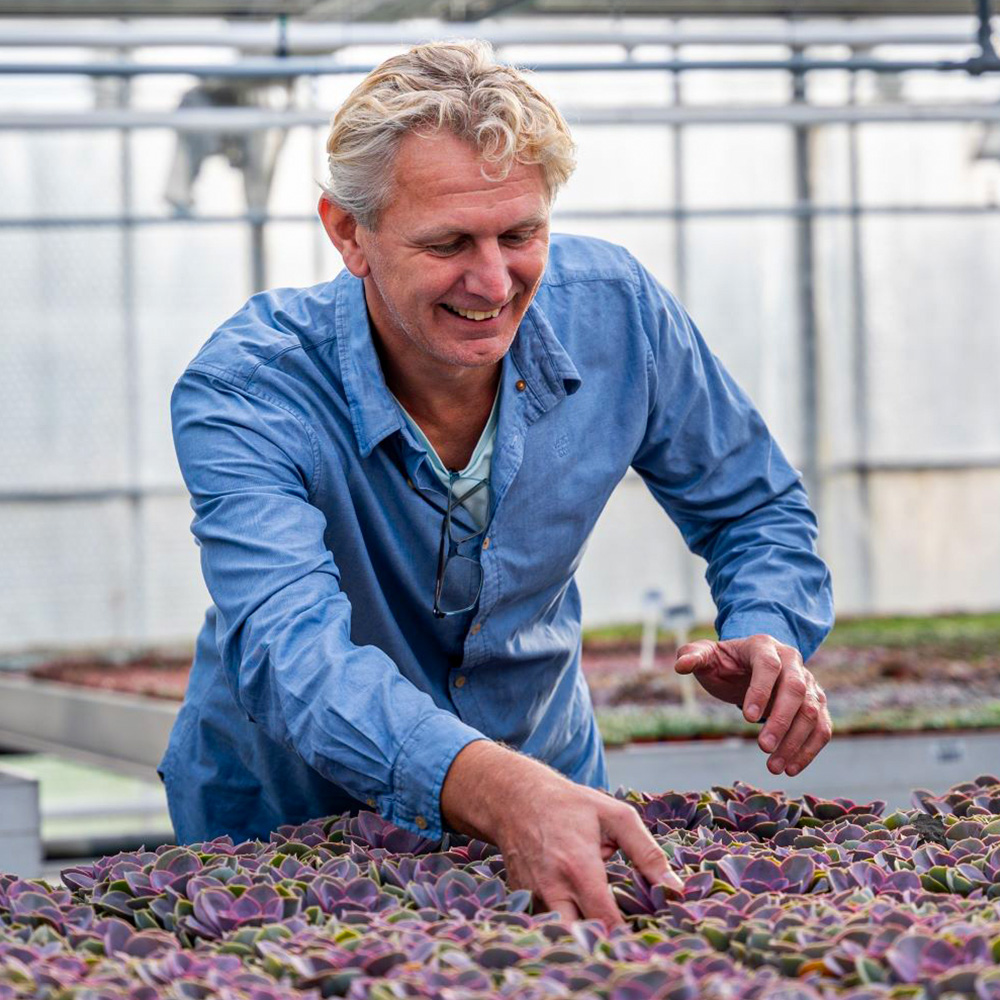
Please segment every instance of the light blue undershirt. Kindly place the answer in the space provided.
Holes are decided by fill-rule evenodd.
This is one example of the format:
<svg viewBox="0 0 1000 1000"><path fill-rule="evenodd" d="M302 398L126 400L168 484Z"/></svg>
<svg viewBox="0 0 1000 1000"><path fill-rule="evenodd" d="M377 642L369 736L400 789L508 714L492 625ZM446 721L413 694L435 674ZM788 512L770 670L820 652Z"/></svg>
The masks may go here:
<svg viewBox="0 0 1000 1000"><path fill-rule="evenodd" d="M453 488L455 497L461 497L481 480L489 481L492 457L496 436L499 395L498 390L487 422L468 463L459 473ZM445 466L431 443L416 422L396 397L390 391L410 429L420 444L425 448L431 467L444 486L448 487L454 474ZM489 509L489 487L478 489L465 500L463 504L478 525L486 526Z"/></svg>

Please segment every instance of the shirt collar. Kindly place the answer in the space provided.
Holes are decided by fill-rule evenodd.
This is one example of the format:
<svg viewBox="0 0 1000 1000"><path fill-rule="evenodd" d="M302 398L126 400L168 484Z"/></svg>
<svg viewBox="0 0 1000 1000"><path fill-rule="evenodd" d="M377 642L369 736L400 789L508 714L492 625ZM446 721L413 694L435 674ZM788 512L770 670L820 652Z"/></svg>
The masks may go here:
<svg viewBox="0 0 1000 1000"><path fill-rule="evenodd" d="M371 333L362 280L353 276L345 269L336 279L336 328L342 378L357 442L362 457L367 458L382 440L403 427L402 416L386 385ZM529 423L548 410L562 399L578 390L582 381L577 370L536 299L529 305L504 364L512 361L530 394Z"/></svg>
<svg viewBox="0 0 1000 1000"><path fill-rule="evenodd" d="M401 415L386 385L371 333L362 280L353 276L346 269L337 277L336 310L336 327L342 379L361 456L366 459L379 443L392 433L403 428Z"/></svg>
<svg viewBox="0 0 1000 1000"><path fill-rule="evenodd" d="M535 298L526 312L509 353L510 358L524 381L532 403L528 411L529 423L578 390L582 382L579 372L557 336L546 314Z"/></svg>

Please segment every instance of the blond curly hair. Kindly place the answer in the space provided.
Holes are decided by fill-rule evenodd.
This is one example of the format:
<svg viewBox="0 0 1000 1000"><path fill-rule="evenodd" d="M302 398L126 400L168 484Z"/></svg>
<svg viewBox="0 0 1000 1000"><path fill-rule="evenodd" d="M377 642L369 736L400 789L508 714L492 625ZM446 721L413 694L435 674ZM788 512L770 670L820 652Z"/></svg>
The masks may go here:
<svg viewBox="0 0 1000 1000"><path fill-rule="evenodd" d="M575 147L566 122L556 108L518 70L498 63L490 44L479 40L423 43L378 65L352 92L334 116L327 145L329 178L321 185L327 197L365 227L374 231L380 214L392 195L394 155L402 138L412 131L446 129L474 146L482 156L484 177L503 180L516 162L541 166L550 201L573 172Z"/></svg>

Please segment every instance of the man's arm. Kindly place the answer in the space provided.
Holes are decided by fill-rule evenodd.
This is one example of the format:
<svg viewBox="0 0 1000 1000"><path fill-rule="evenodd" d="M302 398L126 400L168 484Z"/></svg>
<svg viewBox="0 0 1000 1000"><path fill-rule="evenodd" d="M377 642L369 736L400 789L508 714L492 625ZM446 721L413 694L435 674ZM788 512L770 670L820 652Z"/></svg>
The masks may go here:
<svg viewBox="0 0 1000 1000"><path fill-rule="evenodd" d="M192 529L200 546L203 575L218 612L218 641L226 678L238 704L272 739L298 753L314 769L361 801L374 801L381 814L398 825L434 838L441 835L439 800L442 781L457 752L483 735L443 709L403 677L388 656L374 646L356 646L350 639L351 607L340 587L340 573L324 541L326 518L309 500L318 477L319 446L306 422L284 403L208 372L188 371L179 381L171 398L175 446L195 514Z"/></svg>
<svg viewBox="0 0 1000 1000"><path fill-rule="evenodd" d="M442 789L441 808L446 821L458 831L497 844L502 851L511 887L529 888L546 908L557 911L564 920L600 918L609 929L625 924L607 880L604 864L619 848L649 882L681 890L682 882L670 869L662 851L633 807L600 791L574 783L546 765L494 743L481 741L468 745L455 758Z"/></svg>
<svg viewBox="0 0 1000 1000"><path fill-rule="evenodd" d="M708 561L707 577L718 612L716 627L721 643L699 643L679 650L678 672L692 672L713 695L742 706L748 721L768 718L758 742L771 755L770 770L794 773L808 764L829 739L832 731L823 693L803 663L824 639L834 621L830 574L816 552L817 527L798 473L790 466L754 406L713 355L681 305L642 268L636 265L640 320L649 346L647 369L649 412L646 434L632 462L660 504L679 527L690 549Z"/></svg>

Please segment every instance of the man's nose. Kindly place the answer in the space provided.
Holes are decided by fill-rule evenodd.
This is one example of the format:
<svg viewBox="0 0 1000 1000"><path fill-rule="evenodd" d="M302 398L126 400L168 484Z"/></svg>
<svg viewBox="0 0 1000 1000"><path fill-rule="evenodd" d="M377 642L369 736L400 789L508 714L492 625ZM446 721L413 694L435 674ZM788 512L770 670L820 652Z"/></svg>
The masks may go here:
<svg viewBox="0 0 1000 1000"><path fill-rule="evenodd" d="M476 254L465 275L465 285L468 292L492 306L499 306L507 301L513 286L513 282L503 250L497 242L478 244Z"/></svg>

